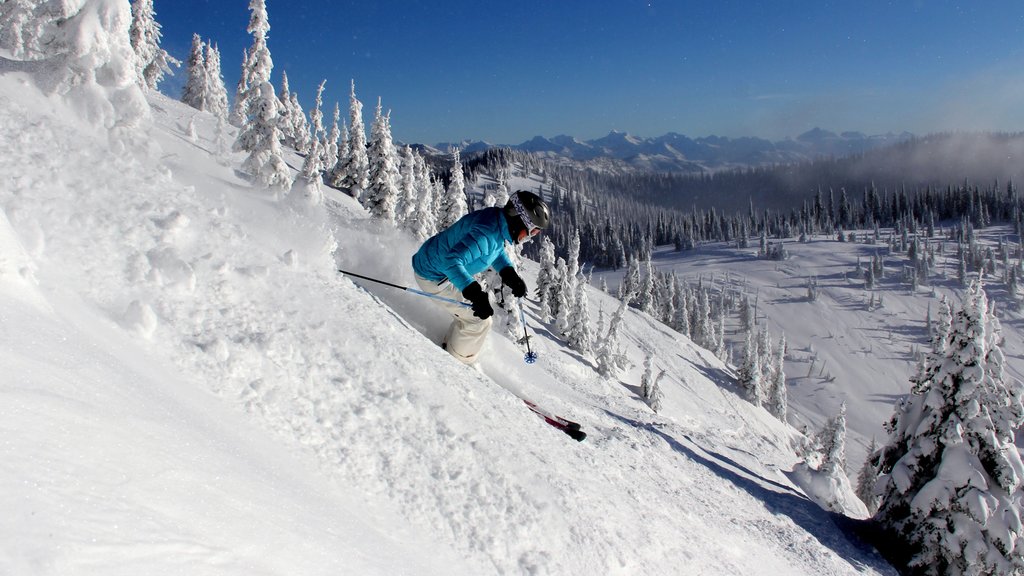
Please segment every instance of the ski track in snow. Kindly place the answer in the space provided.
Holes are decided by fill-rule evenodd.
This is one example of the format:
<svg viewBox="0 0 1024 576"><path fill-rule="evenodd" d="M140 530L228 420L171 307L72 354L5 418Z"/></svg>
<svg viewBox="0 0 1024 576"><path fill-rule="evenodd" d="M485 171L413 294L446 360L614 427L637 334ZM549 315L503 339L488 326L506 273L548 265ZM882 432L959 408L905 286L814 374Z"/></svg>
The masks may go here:
<svg viewBox="0 0 1024 576"><path fill-rule="evenodd" d="M409 295L354 283L335 272L336 261L408 281L412 240L378 227L347 197L333 196L327 211L292 200L276 203L212 161L201 147L213 148L208 140L192 145L180 135L189 111L158 96L153 136L164 150L143 146L124 154L111 154L103 142L0 96L0 173L9 174L0 202L23 248L22 270L34 262L39 285L33 306L67 311L78 304L89 312L80 323L101 322L115 347L127 342L178 371L173 381L244 412L239 421L272 435L349 496L402 521L395 534L418 534L408 547L436 544L442 558L459 558L451 573L543 574L736 573L811 574L893 573L876 555L852 542L781 474L795 463L788 449L791 431L714 383L728 380L726 367L632 310L626 328L635 364L641 356L637 343L667 351L659 360L669 371L664 417L652 414L624 381L638 381L636 366L620 381L602 381L531 318L542 363L525 367L520 349L495 332L481 372L458 364L435 345L446 324L443 315ZM129 535L112 533L105 540L61 540L73 549L51 554L90 573L136 551L147 554L138 563L231 566L238 550L212 549L189 537L188 520L165 510L153 514L147 533L158 541L142 546ZM500 386L519 391L553 412L581 422L591 438L579 445L543 422ZM69 434L90 433L91 427L70 414L48 413ZM146 501L146 487L127 479L102 488L136 490L136 501ZM339 552L369 570L375 556L344 548ZM137 512L92 504L112 522ZM83 495L72 491L41 513L61 518L60 506ZM590 308L614 309L614 301L595 291ZM111 418L131 396L104 400ZM86 370L75 385L105 390ZM216 474L216 465L197 461L194 475ZM211 122L198 122L199 133L212 134ZM43 397L26 402L37 408L49 405ZM96 442L119 442L116 434ZM45 466L32 471L45 479Z"/></svg>

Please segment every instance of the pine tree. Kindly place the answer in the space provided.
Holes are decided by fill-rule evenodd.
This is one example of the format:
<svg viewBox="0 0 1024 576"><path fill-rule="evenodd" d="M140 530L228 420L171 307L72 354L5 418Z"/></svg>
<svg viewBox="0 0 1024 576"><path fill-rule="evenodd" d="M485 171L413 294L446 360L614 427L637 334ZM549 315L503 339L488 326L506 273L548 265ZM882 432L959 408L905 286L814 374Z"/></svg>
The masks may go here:
<svg viewBox="0 0 1024 576"><path fill-rule="evenodd" d="M289 169L283 158L280 142L280 133L278 129L278 100L269 82L263 82L259 87L260 98L252 97L251 106L252 115L239 134L234 146L235 151L249 150L249 154L242 166L243 170L254 178L257 184L270 189L277 194L286 193L290 190L292 183Z"/></svg>
<svg viewBox="0 0 1024 576"><path fill-rule="evenodd" d="M459 149L455 148L452 152L451 180L442 201L438 218L439 226L442 230L448 228L468 213L468 208L465 191L465 181Z"/></svg>
<svg viewBox="0 0 1024 576"><path fill-rule="evenodd" d="M399 169L388 116L383 114L381 101L379 99L371 129L368 153L369 167L369 183L363 203L372 215L388 222L395 222L399 193Z"/></svg>
<svg viewBox="0 0 1024 576"><path fill-rule="evenodd" d="M23 2L8 0L0 3L0 41L15 57L35 61L33 79L44 92L61 96L88 122L109 129L114 142L122 144L150 114L135 66L136 59L129 32L132 21L130 5L123 0L93 0L89 2Z"/></svg>
<svg viewBox="0 0 1024 576"><path fill-rule="evenodd" d="M746 333L746 343L742 363L739 369L738 382L744 394L744 398L756 406L760 406L762 401L760 360L757 348L757 342L753 331Z"/></svg>
<svg viewBox="0 0 1024 576"><path fill-rule="evenodd" d="M874 491L874 487L878 477L878 471L877 464L881 454L877 454L878 449L876 441L873 437L868 451L868 455L863 464L858 476L856 494L860 500L864 503L870 513L874 514L878 507L878 498Z"/></svg>
<svg viewBox="0 0 1024 576"><path fill-rule="evenodd" d="M396 211L396 221L404 227L408 227L410 221L416 208L416 196L417 192L416 181L416 155L411 146L407 145L402 148L398 179L398 197Z"/></svg>
<svg viewBox="0 0 1024 576"><path fill-rule="evenodd" d="M571 287L573 280L568 277L568 268L564 258L558 257L556 264L556 283L553 292L553 300L555 311L555 329L558 334L564 336L568 333L572 313L571 300L574 293Z"/></svg>
<svg viewBox="0 0 1024 576"><path fill-rule="evenodd" d="M846 436L847 432L846 421L846 406L845 401L841 406L838 414L827 422L819 437L818 443L821 447L823 456L821 471L832 477L838 477L845 474L846 462Z"/></svg>
<svg viewBox="0 0 1024 576"><path fill-rule="evenodd" d="M653 358L652 354L648 353L645 358L644 365L644 372L641 379L641 396L652 410L657 413L662 409L663 394L660 388L659 383L665 373L664 369L660 371L656 377L653 373Z"/></svg>
<svg viewBox="0 0 1024 576"><path fill-rule="evenodd" d="M207 110L216 117L227 119L229 112L229 103L221 66L221 56L217 46L207 43L205 54L205 67L207 75Z"/></svg>
<svg viewBox="0 0 1024 576"><path fill-rule="evenodd" d="M600 341L596 347L595 356L599 374L606 378L614 376L629 367L629 361L627 356L622 350L619 344L619 331L628 303L627 299L623 298L611 319L607 333Z"/></svg>
<svg viewBox="0 0 1024 576"><path fill-rule="evenodd" d="M575 282L576 286L568 328L567 341L570 348L585 355L592 353L593 338L590 325L589 302L586 282L579 279Z"/></svg>
<svg viewBox="0 0 1024 576"><path fill-rule="evenodd" d="M180 66L180 62L160 47L161 31L161 25L156 21L153 0L135 0L132 5L132 23L129 31L131 44L136 56L136 62L137 72L141 85L148 90L155 90L165 74L173 74L171 66Z"/></svg>
<svg viewBox="0 0 1024 576"><path fill-rule="evenodd" d="M1024 525L1020 516L1023 497L1024 465L1014 444L1014 433L1024 422L1024 393L1019 382L1003 380L1001 349L988 331L992 324L984 291L979 283L972 283L961 309L954 315L945 351L931 357L921 375L914 379L910 396L898 406L887 427L890 435L880 461L881 476L877 485L882 495L877 520L903 542L911 555L907 566L913 574L1018 574L1024 570Z"/></svg>
<svg viewBox="0 0 1024 576"><path fill-rule="evenodd" d="M556 266L555 247L553 242L545 235L541 241L541 247L539 257L539 270L537 278L536 294L539 300L541 321L546 322L552 322L556 306L553 302L556 283Z"/></svg>
<svg viewBox="0 0 1024 576"><path fill-rule="evenodd" d="M367 154L365 130L362 115L362 103L356 98L354 79L351 84L350 103L349 154L343 159L344 167L341 171L343 178L339 185L349 190L351 195L358 200L362 201L364 192L368 187L369 175L369 162Z"/></svg>
<svg viewBox="0 0 1024 576"><path fill-rule="evenodd" d="M436 233L436 224L434 207L434 198L432 176L424 159L416 153L415 157L415 182L416 190L415 194L416 206L408 226L418 239L424 240Z"/></svg>
<svg viewBox="0 0 1024 576"><path fill-rule="evenodd" d="M187 80L181 96L182 102L198 110L203 111L207 109L210 98L209 77L205 62L204 44L198 34L194 34L189 58L187 62Z"/></svg>
<svg viewBox="0 0 1024 576"><path fill-rule="evenodd" d="M319 141L314 140L311 148L304 161L300 174L297 176L296 183L303 192L307 202L313 205L320 205L323 201L322 179L321 175L322 171L322 165L320 161L321 155L319 149L320 145Z"/></svg>
<svg viewBox="0 0 1024 576"><path fill-rule="evenodd" d="M769 389L768 400L768 411L782 422L787 422L788 404L788 393L784 368L784 362L787 343L783 333L773 359Z"/></svg>

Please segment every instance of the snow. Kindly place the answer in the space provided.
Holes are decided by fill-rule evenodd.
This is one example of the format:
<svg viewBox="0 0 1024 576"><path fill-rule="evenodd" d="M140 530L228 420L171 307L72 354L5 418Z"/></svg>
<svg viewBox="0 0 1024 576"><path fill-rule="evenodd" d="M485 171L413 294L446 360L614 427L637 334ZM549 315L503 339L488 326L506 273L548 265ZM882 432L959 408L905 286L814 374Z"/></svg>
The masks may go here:
<svg viewBox="0 0 1024 576"><path fill-rule="evenodd" d="M525 365L521 350L496 328L479 369L461 365L436 346L448 324L444 314L419 296L352 280L336 272L338 266L399 283L409 282L416 240L370 218L352 199L327 188L326 206L313 207L295 193L277 202L269 191L255 189L235 171L244 157L216 158L214 118L152 93L147 145L112 153L105 135L83 126L58 100L44 98L19 75L0 75L0 281L0 485L5 514L0 517L0 574L566 574L895 574L876 553L843 530L786 475L798 464L791 446L797 432L738 398L730 368L650 318L628 310L621 339L635 367L618 379L599 379L593 360L570 351L526 308L538 364ZM528 410L515 393L584 425L588 441L575 443ZM652 350L664 397L660 414L654 414L638 395L642 358ZM615 300L593 289L589 294L591 315L615 310ZM538 270L528 262L523 275L532 286ZM288 154L293 177L302 159ZM185 134L194 117L197 140Z"/></svg>

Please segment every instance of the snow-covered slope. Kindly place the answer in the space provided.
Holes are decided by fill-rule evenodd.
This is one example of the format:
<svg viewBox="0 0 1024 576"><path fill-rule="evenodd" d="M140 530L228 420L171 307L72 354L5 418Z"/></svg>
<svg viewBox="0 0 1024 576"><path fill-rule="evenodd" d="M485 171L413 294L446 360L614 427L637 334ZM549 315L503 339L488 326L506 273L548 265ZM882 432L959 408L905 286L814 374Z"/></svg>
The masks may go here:
<svg viewBox="0 0 1024 576"><path fill-rule="evenodd" d="M335 271L338 265L402 283L411 281L412 239L372 220L350 198L334 192L323 207L306 206L298 197L276 202L235 174L240 156L223 165L213 156L213 119L154 94L154 124L134 148L119 153L16 75L0 76L0 284L0 486L5 512L0 518L0 573L8 574L488 574L832 574L893 573L889 567L801 493L785 474L795 466L791 429L736 398L726 366L645 316L629 313L623 330L636 367L620 380L602 381L593 370L593 360L570 353L531 317L540 363L525 365L520 349L496 331L480 371L458 364L436 346L447 321L428 303L406 293L355 284ZM649 349L667 373L663 414L655 416L637 396L640 358ZM536 418L509 389L582 423L591 437L580 445ZM615 302L594 290L591 309L611 311ZM194 143L184 134L193 115L199 136Z"/></svg>
<svg viewBox="0 0 1024 576"><path fill-rule="evenodd" d="M693 251L679 253L666 246L654 255L654 268L660 272L675 271L680 278L695 284L699 280L749 296L752 305L756 303L758 322L766 322L776 341L785 333L789 350L785 366L789 386L790 422L816 431L846 403L848 434L848 475L854 480L873 438L883 444L888 436L882 426L892 416L896 400L909 392L917 352L927 352L929 345L926 324L930 306L934 319L941 296L958 306L964 291L956 278L957 260L956 244L937 236L929 242L946 244L938 254L935 274L928 285L911 290L911 285L900 278L901 268L908 263L906 254L889 254L884 244L849 243L819 236L804 244L792 239L785 244L790 257L784 261L758 259L756 246L744 249L722 243L703 245ZM1024 360L1018 352L1024 347L1020 329L1022 315L1018 304L1009 300L1002 282L992 278L986 289L995 306L1002 325L1007 376L1024 379ZM888 275L871 290L864 289L864 280L855 273L858 258L865 267L878 254L883 255ZM980 243L995 246L1001 237L1013 239L1013 232L1005 227L994 227L977 232ZM736 318L730 318L728 339L742 349ZM623 272L600 273L612 287L617 286ZM806 285L811 278L817 282L817 299L810 302Z"/></svg>

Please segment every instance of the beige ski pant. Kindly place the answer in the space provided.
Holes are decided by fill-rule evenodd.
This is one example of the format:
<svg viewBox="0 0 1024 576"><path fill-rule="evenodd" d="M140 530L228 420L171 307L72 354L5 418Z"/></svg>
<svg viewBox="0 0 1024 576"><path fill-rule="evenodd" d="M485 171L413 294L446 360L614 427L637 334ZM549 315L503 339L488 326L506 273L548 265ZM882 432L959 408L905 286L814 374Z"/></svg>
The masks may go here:
<svg viewBox="0 0 1024 576"><path fill-rule="evenodd" d="M444 346L451 355L465 364L471 364L475 363L491 329L493 316L484 320L474 316L471 308L432 298L433 302L454 316L453 321L444 340ZM445 280L440 284L416 275L416 280L421 290L430 294L458 301L464 300L460 291L449 281Z"/></svg>

